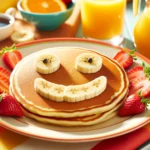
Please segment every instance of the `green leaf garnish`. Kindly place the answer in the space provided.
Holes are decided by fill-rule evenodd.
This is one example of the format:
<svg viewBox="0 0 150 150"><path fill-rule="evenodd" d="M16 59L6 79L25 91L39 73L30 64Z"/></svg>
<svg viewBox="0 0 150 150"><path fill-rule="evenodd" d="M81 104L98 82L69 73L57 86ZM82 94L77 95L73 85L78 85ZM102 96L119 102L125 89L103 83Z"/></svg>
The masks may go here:
<svg viewBox="0 0 150 150"><path fill-rule="evenodd" d="M146 108L147 108L150 103L149 99L145 98L141 95L141 91L139 91L138 94L140 96L141 100L141 102L145 104Z"/></svg>
<svg viewBox="0 0 150 150"><path fill-rule="evenodd" d="M16 50L16 47L14 43L12 46L8 47L1 48L3 49L0 51L0 55L3 55L5 52L12 51Z"/></svg>
<svg viewBox="0 0 150 150"><path fill-rule="evenodd" d="M122 49L128 54L131 56L133 56L131 57L135 60L137 60L137 58L134 52L138 50L134 49L130 51L126 48Z"/></svg>
<svg viewBox="0 0 150 150"><path fill-rule="evenodd" d="M134 60L137 60L137 58L134 52L137 50L134 50L136 49L132 50L129 52L129 56L130 54Z"/></svg>
<svg viewBox="0 0 150 150"><path fill-rule="evenodd" d="M150 66L148 66L143 62L142 61L142 65L144 69L144 74L145 72L146 78L147 76L150 81Z"/></svg>

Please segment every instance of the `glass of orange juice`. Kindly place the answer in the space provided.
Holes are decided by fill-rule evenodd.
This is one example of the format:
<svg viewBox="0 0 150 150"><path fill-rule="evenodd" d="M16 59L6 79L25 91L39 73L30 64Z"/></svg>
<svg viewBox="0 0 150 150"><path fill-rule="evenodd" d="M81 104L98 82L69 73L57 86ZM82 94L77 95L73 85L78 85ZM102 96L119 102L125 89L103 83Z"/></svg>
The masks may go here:
<svg viewBox="0 0 150 150"><path fill-rule="evenodd" d="M134 36L134 40L136 48L138 51L139 52L145 56L150 59L150 39L149 41L150 37L150 0L146 0L146 6L143 12L139 18L135 25L133 34Z"/></svg>
<svg viewBox="0 0 150 150"><path fill-rule="evenodd" d="M91 38L97 39L111 43L115 45L119 45L122 42L123 38L122 33L123 35L124 22L126 6L126 0L81 0L81 13L82 25L82 29L83 33L86 37Z"/></svg>

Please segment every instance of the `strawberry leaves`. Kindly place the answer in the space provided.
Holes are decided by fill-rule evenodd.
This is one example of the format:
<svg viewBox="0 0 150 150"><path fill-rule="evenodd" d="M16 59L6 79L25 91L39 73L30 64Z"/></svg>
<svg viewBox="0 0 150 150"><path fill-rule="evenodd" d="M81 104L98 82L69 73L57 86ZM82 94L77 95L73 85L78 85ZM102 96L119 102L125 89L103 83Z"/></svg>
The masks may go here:
<svg viewBox="0 0 150 150"><path fill-rule="evenodd" d="M133 59L136 60L137 60L137 58L135 54L135 51L137 50L132 50L128 53L131 57L132 56ZM125 51L127 52L126 49Z"/></svg>
<svg viewBox="0 0 150 150"><path fill-rule="evenodd" d="M0 50L0 55L2 55L6 52L11 51L9 52L16 50L16 47L14 43L11 47L6 47L2 48L1 52Z"/></svg>
<svg viewBox="0 0 150 150"><path fill-rule="evenodd" d="M144 69L144 74L145 72L146 78L147 76L150 81L150 66L146 66L146 65L143 61L142 65Z"/></svg>
<svg viewBox="0 0 150 150"><path fill-rule="evenodd" d="M141 91L140 90L138 94L141 99L141 102L144 103L145 107L147 108L150 103L150 101L146 98L145 98L141 95Z"/></svg>

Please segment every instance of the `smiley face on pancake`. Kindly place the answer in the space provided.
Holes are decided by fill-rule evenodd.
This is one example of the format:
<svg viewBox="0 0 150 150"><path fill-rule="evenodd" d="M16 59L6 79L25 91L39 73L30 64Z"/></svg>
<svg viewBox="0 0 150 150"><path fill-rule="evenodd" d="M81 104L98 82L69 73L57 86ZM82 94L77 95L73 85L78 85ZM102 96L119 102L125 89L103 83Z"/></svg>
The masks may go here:
<svg viewBox="0 0 150 150"><path fill-rule="evenodd" d="M67 126L90 125L95 124L101 122L100 119L103 116L102 122L112 117L110 114L115 112L121 104L128 90L128 85L129 85L127 76L125 72L119 64L113 60L95 51L81 48L77 47L58 47L56 48L51 48L40 51L32 54L24 58L16 67L13 72L11 76L10 85L10 91L16 98L22 106L27 116L35 119L42 122L50 123L54 124ZM46 53L56 56L59 60L53 70L56 70L48 74L43 74L37 71L35 63L38 57ZM93 55L101 58L99 62L99 69L89 69L82 69L83 66L88 67L84 63L85 60L92 66L96 60L93 59ZM36 87L45 82L46 83L42 88L49 89L42 95L36 91ZM60 85L65 87L63 95L57 95L57 97L55 92L60 88L54 88ZM99 85L98 88L93 88L92 86L95 80L99 80L97 85ZM86 56L83 54L89 54L90 58L86 59L78 56ZM70 94L69 90L70 91L79 91L75 94ZM40 84L39 83L35 85L37 79L40 79ZM66 93L67 91L70 98L66 98ZM88 94L82 89L88 89ZM91 96L97 89L97 94ZM51 83L53 88L51 90L49 82ZM59 68L58 66L58 62L60 62ZM42 59L41 60L46 62L46 60ZM79 61L84 62L79 64ZM96 68L98 68L96 63ZM48 85L48 88L45 85ZM55 119L55 121L51 120Z"/></svg>
<svg viewBox="0 0 150 150"><path fill-rule="evenodd" d="M106 89L107 83L107 79L105 76L101 76L88 83L79 85L73 85L65 86L60 84L56 84L45 80L41 78L36 78L34 84L34 85L36 92L45 98L59 102L65 101L70 102L78 102L83 100L92 98L99 95ZM102 65L102 59L99 55L92 53L83 53L78 56L77 55L75 66L77 70L83 73L93 73L97 72L101 69ZM60 59L56 56L50 53L43 53L38 55L36 59L35 64L36 71L42 74L49 74L54 72L58 70L60 66Z"/></svg>

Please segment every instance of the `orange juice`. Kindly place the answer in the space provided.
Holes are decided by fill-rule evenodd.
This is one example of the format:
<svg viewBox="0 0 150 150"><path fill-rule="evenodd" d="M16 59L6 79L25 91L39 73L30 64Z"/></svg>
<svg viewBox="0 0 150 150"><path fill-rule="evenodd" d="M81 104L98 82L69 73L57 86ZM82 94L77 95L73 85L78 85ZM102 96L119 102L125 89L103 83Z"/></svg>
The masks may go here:
<svg viewBox="0 0 150 150"><path fill-rule="evenodd" d="M123 31L124 22L124 18L126 5L126 0L81 0L81 10L82 22L82 26L83 34L88 37L105 40L108 40L121 35Z"/></svg>
<svg viewBox="0 0 150 150"><path fill-rule="evenodd" d="M137 50L142 54L150 59L150 6L147 6L144 10L144 11L137 22L134 29L134 39L136 46Z"/></svg>
<svg viewBox="0 0 150 150"><path fill-rule="evenodd" d="M16 7L18 0L0 0L0 13L5 12L8 8L12 7Z"/></svg>

